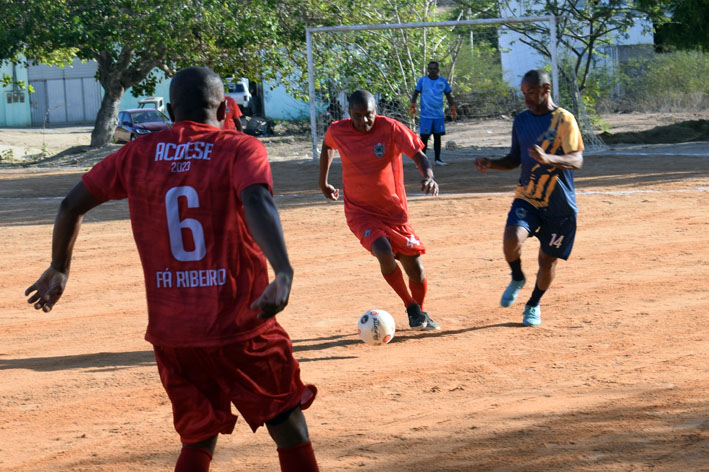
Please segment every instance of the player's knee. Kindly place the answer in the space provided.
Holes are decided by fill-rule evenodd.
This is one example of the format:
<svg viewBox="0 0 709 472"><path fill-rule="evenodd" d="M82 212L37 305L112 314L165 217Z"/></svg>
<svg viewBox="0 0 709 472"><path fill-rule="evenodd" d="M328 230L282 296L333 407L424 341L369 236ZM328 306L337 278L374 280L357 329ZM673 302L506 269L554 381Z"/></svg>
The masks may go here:
<svg viewBox="0 0 709 472"><path fill-rule="evenodd" d="M300 406L279 415L265 423L270 435L276 444L278 448L290 448L309 441L309 437L306 422Z"/></svg>

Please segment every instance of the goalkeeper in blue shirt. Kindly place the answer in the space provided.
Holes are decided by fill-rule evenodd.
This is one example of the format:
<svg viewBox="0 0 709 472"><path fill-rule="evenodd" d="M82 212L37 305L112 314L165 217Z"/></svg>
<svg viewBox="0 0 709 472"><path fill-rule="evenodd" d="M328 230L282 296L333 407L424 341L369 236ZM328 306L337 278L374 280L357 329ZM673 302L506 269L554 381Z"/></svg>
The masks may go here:
<svg viewBox="0 0 709 472"><path fill-rule="evenodd" d="M574 186L574 170L582 168L584 144L576 120L572 114L554 104L551 97L551 83L548 74L544 70L535 69L526 73L522 79L521 90L528 109L515 117L512 133L512 144L509 154L499 159L478 158L475 162L476 169L485 174L488 169L510 170L521 166L521 174L506 224L503 241L503 252L511 270L512 279L503 294L500 303L505 308L513 304L526 281L521 265L521 252L523 244L530 235L539 238L540 246L538 258L539 266L534 289L524 309L522 322L526 326L535 326L541 324L540 299L550 286L555 275L556 265L559 258L567 260L571 252L576 231L576 221L577 209Z"/></svg>
<svg viewBox="0 0 709 472"><path fill-rule="evenodd" d="M444 77L439 76L439 67L437 62L431 61L428 65L428 75L419 79L410 101L410 117L415 117L417 97L421 95L419 128L421 140L424 144L423 153L427 153L428 139L433 133L434 141L435 164L440 165L448 164L441 159L441 136L445 134L445 123L443 95L447 98L453 121L457 116L457 112L451 92L451 87Z"/></svg>

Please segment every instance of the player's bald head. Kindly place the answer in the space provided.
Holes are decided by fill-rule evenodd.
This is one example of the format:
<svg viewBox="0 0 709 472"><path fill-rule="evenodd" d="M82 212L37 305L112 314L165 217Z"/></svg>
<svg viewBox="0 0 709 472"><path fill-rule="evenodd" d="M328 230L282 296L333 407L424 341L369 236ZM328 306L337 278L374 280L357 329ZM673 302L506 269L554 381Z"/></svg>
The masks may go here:
<svg viewBox="0 0 709 472"><path fill-rule="evenodd" d="M373 107L376 103L373 95L369 92L365 90L357 90L350 95L349 100L349 107L352 108L358 106L363 106L368 108L371 104Z"/></svg>
<svg viewBox="0 0 709 472"><path fill-rule="evenodd" d="M522 81L530 84L531 85L537 85L541 87L545 85L551 85L550 77L548 73L542 69L534 69L527 72L523 77Z"/></svg>
<svg viewBox="0 0 709 472"><path fill-rule="evenodd" d="M180 71L175 75L170 84L170 100L172 108L178 119L194 119L194 116L203 113L214 113L224 98L224 87L220 77L208 67L190 67ZM191 118L179 118L186 115Z"/></svg>

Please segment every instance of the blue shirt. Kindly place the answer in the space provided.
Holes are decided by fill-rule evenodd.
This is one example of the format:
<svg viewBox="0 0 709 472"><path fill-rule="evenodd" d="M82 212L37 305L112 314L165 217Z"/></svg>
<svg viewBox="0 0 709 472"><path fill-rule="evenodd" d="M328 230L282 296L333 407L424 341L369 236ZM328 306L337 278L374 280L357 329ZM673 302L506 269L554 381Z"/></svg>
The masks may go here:
<svg viewBox="0 0 709 472"><path fill-rule="evenodd" d="M451 92L451 88L446 79L440 76L434 81L427 76L423 76L418 81L415 90L421 94L420 115L421 118L436 119L444 119L444 114L443 95Z"/></svg>
<svg viewBox="0 0 709 472"><path fill-rule="evenodd" d="M535 115L529 109L516 116L513 124L511 154L521 159L521 173L518 186L515 191L515 197L525 200L551 217L572 215L577 212L574 183L574 172L539 163L529 155L529 149L536 144L543 148L547 154L563 155L578 151L583 151L584 147L580 131L573 115L561 107L543 115Z"/></svg>

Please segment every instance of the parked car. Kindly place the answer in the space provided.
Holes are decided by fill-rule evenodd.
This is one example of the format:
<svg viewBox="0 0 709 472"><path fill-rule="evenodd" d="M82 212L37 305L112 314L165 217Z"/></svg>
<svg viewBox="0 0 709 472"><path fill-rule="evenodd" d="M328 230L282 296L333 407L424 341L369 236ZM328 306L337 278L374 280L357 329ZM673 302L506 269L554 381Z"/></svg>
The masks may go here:
<svg viewBox="0 0 709 472"><path fill-rule="evenodd" d="M245 114L251 114L251 101L252 97L249 88L249 82L247 78L242 78L238 81L234 83L233 78L230 77L225 80L226 91L225 95L232 97L240 107Z"/></svg>
<svg viewBox="0 0 709 472"><path fill-rule="evenodd" d="M114 140L117 142L127 142L149 133L163 130L168 128L172 125L172 121L163 113L156 109L148 108L140 108L136 109L131 109L119 112L116 128L114 132Z"/></svg>

